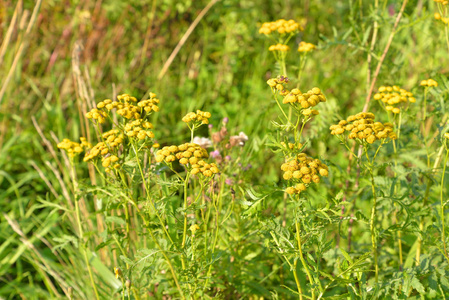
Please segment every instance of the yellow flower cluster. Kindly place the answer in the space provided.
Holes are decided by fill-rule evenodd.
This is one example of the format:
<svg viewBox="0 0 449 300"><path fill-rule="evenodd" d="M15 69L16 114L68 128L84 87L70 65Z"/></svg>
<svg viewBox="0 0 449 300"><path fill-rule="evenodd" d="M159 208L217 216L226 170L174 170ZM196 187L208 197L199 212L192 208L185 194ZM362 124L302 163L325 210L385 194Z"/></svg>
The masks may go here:
<svg viewBox="0 0 449 300"><path fill-rule="evenodd" d="M293 89L285 96L283 100L283 104L289 103L294 105L295 103L299 105L302 110L303 115L307 116L312 115L317 115L319 111L310 109L315 106L321 102L326 102L326 98L318 87L314 87L314 88L305 93L301 93L300 89Z"/></svg>
<svg viewBox="0 0 449 300"><path fill-rule="evenodd" d="M310 52L316 49L316 46L314 44L301 41L298 48L298 52Z"/></svg>
<svg viewBox="0 0 449 300"><path fill-rule="evenodd" d="M129 137L136 137L140 140L143 140L148 137L149 138L154 138L154 133L147 129L152 129L153 125L149 122L147 121L143 121L142 119L138 119L128 123L125 125L124 130L125 134Z"/></svg>
<svg viewBox="0 0 449 300"><path fill-rule="evenodd" d="M119 134L119 130L115 129L111 130L110 130L102 134L102 137L108 145L112 148L114 148L118 146L123 143L123 138L124 138L123 134Z"/></svg>
<svg viewBox="0 0 449 300"><path fill-rule="evenodd" d="M400 103L404 103L408 102L415 103L416 99L413 97L413 93L407 91L407 90L403 89L398 86L382 86L378 89L378 93L375 94L373 98L381 101L386 105L385 108L387 111L391 111L395 114L399 114L400 110L399 108L392 106Z"/></svg>
<svg viewBox="0 0 449 300"><path fill-rule="evenodd" d="M102 160L102 166L106 168L105 171L108 172L111 170L109 167L112 163L113 165L114 163L113 168L118 169L120 166L120 164L115 162L118 162L119 158L115 155L108 155L110 156L103 157Z"/></svg>
<svg viewBox="0 0 449 300"><path fill-rule="evenodd" d="M141 115L142 111L141 107L138 106L133 104L133 103L137 102L137 99L127 94L122 94L117 97L117 99L121 102L114 102L116 106L117 110L117 114L127 119L139 119L143 116Z"/></svg>
<svg viewBox="0 0 449 300"><path fill-rule="evenodd" d="M190 166L192 167L191 174L195 175L200 173L205 176L207 177L211 177L215 174L219 173L219 170L215 163L208 164L203 160L201 160L197 162L199 163L193 164Z"/></svg>
<svg viewBox="0 0 449 300"><path fill-rule="evenodd" d="M426 79L428 80L423 80L420 82L420 86L431 87L437 87L438 85L438 84L435 80L431 79Z"/></svg>
<svg viewBox="0 0 449 300"><path fill-rule="evenodd" d="M100 123L104 123L107 113L113 109L117 109L117 114L127 119L141 119L144 112L149 113L153 111L155 112L159 111L159 107L156 105L159 103L159 99L156 98L156 94L150 92L150 99L143 100L139 102L136 97L131 96L128 94L117 95L117 101L113 101L110 99L106 99L102 101L97 104L97 108L92 109L91 111L86 114L86 117L90 119L96 119ZM134 105L135 102L138 105Z"/></svg>
<svg viewBox="0 0 449 300"><path fill-rule="evenodd" d="M165 161L166 163L170 163L178 159L181 164L190 164L192 165L198 163L200 159L204 158L208 158L208 154L206 150L198 145L194 143L187 143L177 146L173 145L171 146L166 146L156 152L156 161L159 162Z"/></svg>
<svg viewBox="0 0 449 300"><path fill-rule="evenodd" d="M106 155L123 143L124 138L123 134L119 134L119 130L114 129L107 132L103 133L102 137L105 142L99 142L86 153L83 160L86 162L95 158L101 155L103 161Z"/></svg>
<svg viewBox="0 0 449 300"><path fill-rule="evenodd" d="M74 142L69 140L70 139L63 139L62 142L58 143L57 146L60 150L61 149L65 150L68 154L68 156L72 158L79 154L83 151L83 147L88 149L92 147L90 143L87 142L86 138L82 137L80 139L81 143Z"/></svg>
<svg viewBox="0 0 449 300"><path fill-rule="evenodd" d="M284 84L287 84L289 81L288 77L280 76L276 78L272 78L267 81L267 84L271 87L273 91L278 91L281 95L285 95L289 93L289 91L285 89Z"/></svg>
<svg viewBox="0 0 449 300"><path fill-rule="evenodd" d="M393 139L397 139L396 135L393 131L393 124L389 123L374 122L375 117L373 113L363 113L363 112L352 116L348 116L347 120L342 120L336 125L330 126L331 134L334 135L341 135L345 133L345 132L349 132L348 139L358 139L362 142L365 141L370 144L374 143L377 140L382 140L388 138Z"/></svg>
<svg viewBox="0 0 449 300"><path fill-rule="evenodd" d="M447 25L449 24L449 18L441 16L441 14L437 12L437 13L434 14L434 17L435 19L440 21ZM446 0L445 2L447 2Z"/></svg>
<svg viewBox="0 0 449 300"><path fill-rule="evenodd" d="M445 0L434 0L435 3L441 3L443 5L447 5L449 2L449 1Z"/></svg>
<svg viewBox="0 0 449 300"><path fill-rule="evenodd" d="M444 136L446 139L449 139L449 133L445 133Z"/></svg>
<svg viewBox="0 0 449 300"><path fill-rule="evenodd" d="M320 176L328 176L328 167L324 164L318 159L314 159L310 157L303 153L299 153L296 157L292 158L281 166L281 170L283 171L283 178L286 180L290 180L294 181L295 185L287 188L285 191L289 194L299 194L304 191L305 191L311 182L318 183L320 182Z"/></svg>
<svg viewBox="0 0 449 300"><path fill-rule="evenodd" d="M261 34L269 35L272 33L277 31L280 34L293 33L298 31L302 31L304 30L302 26L298 23L296 21L292 20L279 19L279 20L272 22L264 22L259 30L260 35Z"/></svg>
<svg viewBox="0 0 449 300"><path fill-rule="evenodd" d="M151 111L158 112L159 110L159 109L158 105L160 100L156 98L156 94L152 93L150 93L150 99L143 100L138 103L137 105L145 110L145 112L150 113Z"/></svg>
<svg viewBox="0 0 449 300"><path fill-rule="evenodd" d="M271 45L268 49L269 51L273 51L286 52L290 51L290 47L287 45L281 44L277 44L275 45Z"/></svg>
<svg viewBox="0 0 449 300"><path fill-rule="evenodd" d="M220 172L218 168L214 163L209 164L204 161L203 158L208 158L209 156L206 150L200 146L194 143L187 143L177 146L174 145L170 146L166 146L156 152L156 161L170 163L176 160L178 160L180 164L187 165L188 163L192 174L201 174L207 177L211 177L215 174Z"/></svg>
<svg viewBox="0 0 449 300"><path fill-rule="evenodd" d="M209 112L202 112L204 111L197 110L195 114L195 112L190 112L183 117L182 120L183 122L188 123L192 121L195 121L200 122L203 124L209 124L209 118L211 117L211 113Z"/></svg>
<svg viewBox="0 0 449 300"><path fill-rule="evenodd" d="M85 116L89 119L93 119L98 121L98 123L104 123L106 119L107 115L107 113L101 110L93 108L95 109L90 110L92 111L87 112Z"/></svg>

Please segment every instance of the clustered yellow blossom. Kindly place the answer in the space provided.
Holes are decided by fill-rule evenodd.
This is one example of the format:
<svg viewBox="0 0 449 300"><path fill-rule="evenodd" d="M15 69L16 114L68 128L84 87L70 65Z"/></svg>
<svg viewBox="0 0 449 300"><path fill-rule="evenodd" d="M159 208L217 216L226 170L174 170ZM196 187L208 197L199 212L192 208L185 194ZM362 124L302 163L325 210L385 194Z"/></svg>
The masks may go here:
<svg viewBox="0 0 449 300"><path fill-rule="evenodd" d="M446 139L449 139L449 133L445 133L444 136Z"/></svg>
<svg viewBox="0 0 449 300"><path fill-rule="evenodd" d="M261 34L269 35L272 33L277 31L279 34L294 33L298 31L302 31L304 30L302 26L298 23L296 21L292 20L279 19L279 20L272 22L264 22L259 30L260 35Z"/></svg>
<svg viewBox="0 0 449 300"><path fill-rule="evenodd" d="M288 77L283 76L279 76L276 78L272 78L267 81L267 84L271 87L273 91L276 91L280 93L280 95L285 95L289 93L289 91L285 89L284 84L287 84L289 81Z"/></svg>
<svg viewBox="0 0 449 300"><path fill-rule="evenodd" d="M437 20L438 20L447 25L449 24L449 18L441 16L441 14L437 12L434 14L434 18ZM446 3L446 4L442 4L444 5L448 4L447 3L449 1L445 1Z"/></svg>
<svg viewBox="0 0 449 300"><path fill-rule="evenodd" d="M305 191L311 182L318 183L320 182L320 176L328 176L328 167L318 159L314 159L310 157L303 153L301 153L294 157L290 159L281 166L281 170L283 171L283 179L293 181L295 185L287 188L285 191L289 194L299 194L304 191Z"/></svg>
<svg viewBox="0 0 449 300"><path fill-rule="evenodd" d="M290 51L290 47L287 45L281 44L279 43L275 45L271 45L268 49L269 51L273 51L286 52Z"/></svg>
<svg viewBox="0 0 449 300"><path fill-rule="evenodd" d="M65 150L68 154L68 156L72 158L78 155L82 152L83 152L84 147L88 149L92 147L91 144L87 142L86 138L82 137L80 139L81 143L74 142L69 140L70 139L63 139L62 142L58 143L57 146L60 150L61 149Z"/></svg>
<svg viewBox="0 0 449 300"><path fill-rule="evenodd" d="M438 85L438 84L435 80L431 79L426 79L428 80L423 80L420 82L420 86L429 87L437 87Z"/></svg>
<svg viewBox="0 0 449 300"><path fill-rule="evenodd" d="M127 119L141 119L145 113L157 112L159 109L158 105L159 101L154 93L150 93L150 99L143 100L139 102L136 97L131 96L128 94L124 94L117 96L117 101L113 101L110 99L106 99L98 103L96 108L93 109L86 114L87 118L96 120L100 123L104 123L109 111L113 109L117 109L117 114Z"/></svg>
<svg viewBox="0 0 449 300"><path fill-rule="evenodd" d="M157 112L159 111L159 109L158 105L160 101L160 100L156 98L156 94L154 93L149 93L150 99L148 99L140 101L137 105L142 108L143 108L144 111L148 113L152 111Z"/></svg>
<svg viewBox="0 0 449 300"><path fill-rule="evenodd" d="M349 133L348 136L349 139L355 139L362 143L365 141L369 144L371 144L378 140L383 140L389 138L393 140L398 138L393 131L393 124L389 123L374 122L375 115L369 112L365 113L362 112L352 116L348 116L347 120L342 120L336 125L330 126L331 134L340 136L347 132Z"/></svg>
<svg viewBox="0 0 449 300"><path fill-rule="evenodd" d="M318 110L310 109L315 106L321 102L326 102L326 98L318 87L314 87L314 88L305 93L301 93L300 89L293 89L285 96L283 100L283 104L289 104L296 105L300 111L302 109L302 114L306 116L315 115L319 114Z"/></svg>
<svg viewBox="0 0 449 300"><path fill-rule="evenodd" d="M443 5L447 5L449 2L449 1L445 0L434 0L435 3L441 3Z"/></svg>
<svg viewBox="0 0 449 300"><path fill-rule="evenodd" d="M209 124L209 118L211 117L211 113L209 112L205 112L198 110L196 112L190 112L183 117L182 120L183 122L188 123L193 121L196 122L201 122L201 124Z"/></svg>
<svg viewBox="0 0 449 300"><path fill-rule="evenodd" d="M138 119L128 123L124 126L124 130L125 134L129 137L135 137L139 139L139 140L143 140L148 137L149 138L154 138L154 133L148 129L153 129L153 125L150 122L141 120L142 119Z"/></svg>
<svg viewBox="0 0 449 300"><path fill-rule="evenodd" d="M391 111L395 114L401 113L399 108L393 106L401 103L405 103L409 102L413 103L417 102L412 93L408 91L397 86L382 86L378 89L378 93L375 94L373 98L381 101L386 105L385 108L387 111Z"/></svg>
<svg viewBox="0 0 449 300"><path fill-rule="evenodd" d="M85 116L89 119L93 119L98 121L98 123L104 123L106 119L107 115L108 114L104 111L97 109L96 110L95 108L88 112L87 112Z"/></svg>
<svg viewBox="0 0 449 300"><path fill-rule="evenodd" d="M298 48L298 52L310 52L316 49L316 46L314 44L301 41Z"/></svg>
<svg viewBox="0 0 449 300"><path fill-rule="evenodd" d="M120 133L118 129L113 129L102 134L103 141L98 143L87 152L84 157L83 161L87 162L101 156L102 167L105 167L107 172L111 170L108 168L112 165L115 169L119 168L120 164L118 163L119 159L116 155L112 154L124 141L124 135Z"/></svg>
<svg viewBox="0 0 449 300"><path fill-rule="evenodd" d="M181 164L196 164L200 159L204 158L208 158L208 154L206 150L198 145L194 143L187 143L177 146L173 145L171 146L166 146L156 152L156 161L159 162L165 161L167 164L176 160L179 160Z"/></svg>
<svg viewBox="0 0 449 300"><path fill-rule="evenodd" d="M194 143L186 143L178 146L173 145L171 146L166 146L156 152L156 161L170 163L178 160L180 164L187 165L191 168L191 174L196 174L200 173L207 177L211 177L220 171L214 163L208 164L203 159L209 157L207 150L198 145Z"/></svg>

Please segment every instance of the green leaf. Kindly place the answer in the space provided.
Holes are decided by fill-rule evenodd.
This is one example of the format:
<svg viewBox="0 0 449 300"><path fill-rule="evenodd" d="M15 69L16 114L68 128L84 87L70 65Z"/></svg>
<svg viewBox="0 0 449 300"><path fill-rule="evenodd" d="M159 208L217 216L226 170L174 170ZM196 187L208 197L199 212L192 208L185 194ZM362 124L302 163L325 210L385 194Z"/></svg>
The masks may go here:
<svg viewBox="0 0 449 300"><path fill-rule="evenodd" d="M125 225L126 223L127 222L123 219L119 217L115 216L107 216L105 219L106 222L111 224L114 223L120 225Z"/></svg>
<svg viewBox="0 0 449 300"><path fill-rule="evenodd" d="M414 276L411 282L411 286L421 294L425 294L425 289L424 287L416 276Z"/></svg>

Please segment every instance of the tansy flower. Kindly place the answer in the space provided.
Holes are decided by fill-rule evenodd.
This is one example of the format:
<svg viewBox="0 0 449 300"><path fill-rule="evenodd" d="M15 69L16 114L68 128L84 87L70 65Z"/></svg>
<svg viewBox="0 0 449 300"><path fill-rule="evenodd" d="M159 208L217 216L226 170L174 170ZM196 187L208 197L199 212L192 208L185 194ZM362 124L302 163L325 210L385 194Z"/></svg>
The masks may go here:
<svg viewBox="0 0 449 300"><path fill-rule="evenodd" d="M273 92L277 92L281 95L285 95L289 93L289 91L285 89L284 85L288 83L289 82L289 78L284 76L279 76L276 78L272 78L267 81L267 83L271 88Z"/></svg>
<svg viewBox="0 0 449 300"><path fill-rule="evenodd" d="M57 144L57 148L65 150L70 158L72 158L78 155L83 152L84 149L88 149L92 147L90 143L87 142L86 138L82 137L80 139L81 143L74 142L69 140L70 139L64 139L59 143Z"/></svg>
<svg viewBox="0 0 449 300"><path fill-rule="evenodd" d="M300 153L283 164L282 163L281 170L284 172L283 175L284 180L292 181L294 184L293 186L289 187L285 190L288 194L299 194L307 189L308 186L312 183L319 183L322 178L319 177L328 176L328 167L318 159L314 159L310 157L303 153Z"/></svg>
<svg viewBox="0 0 449 300"><path fill-rule="evenodd" d="M193 122L201 122L201 124L208 124L209 122L209 118L211 117L211 113L209 112L204 112L200 110L197 110L195 114L195 112L190 112L183 117L182 120L182 121L186 123Z"/></svg>
<svg viewBox="0 0 449 300"><path fill-rule="evenodd" d="M431 79L426 79L428 80L423 80L420 82L420 86L429 87L437 87L438 85L438 84L435 80Z"/></svg>
<svg viewBox="0 0 449 300"><path fill-rule="evenodd" d="M219 173L218 167L213 163L210 164L205 162L203 159L209 156L206 150L200 146L196 144L192 143L187 143L177 146L174 145L170 146L166 146L156 152L156 162L164 162L169 164L177 160L178 160L180 164L185 165L187 169L189 169L192 175L199 174L199 173L207 177L211 177L215 174Z"/></svg>
<svg viewBox="0 0 449 300"><path fill-rule="evenodd" d="M304 53L310 52L316 49L316 46L314 44L301 41L298 47L298 52L306 52Z"/></svg>
<svg viewBox="0 0 449 300"><path fill-rule="evenodd" d="M281 44L277 44L275 45L271 45L268 50L271 51L287 52L290 51L290 47L287 45Z"/></svg>
<svg viewBox="0 0 449 300"><path fill-rule="evenodd" d="M341 120L338 124L330 126L331 134L334 135L341 136L347 132L349 139L354 139L360 143L367 142L365 143L371 144L378 140L397 139L396 135L393 131L393 124L389 123L374 122L375 115L369 112L363 113L364 112L348 117L347 120Z"/></svg>
<svg viewBox="0 0 449 300"><path fill-rule="evenodd" d="M295 33L299 31L303 31L304 29L300 24L293 20L289 20L279 19L279 20L272 22L267 22L263 23L259 30L259 33L262 34L269 35L275 32L276 32L282 35L291 33Z"/></svg>
<svg viewBox="0 0 449 300"><path fill-rule="evenodd" d="M374 99L382 102L385 110L390 111L395 114L400 114L400 108L394 106L399 104L408 102L413 103L417 102L412 93L400 87L395 85L396 86L381 86L378 91L373 97Z"/></svg>
<svg viewBox="0 0 449 300"><path fill-rule="evenodd" d="M317 110L311 109L315 106L321 102L326 102L326 98L318 87L314 87L314 88L303 94L299 89L295 89L291 90L288 94L286 94L283 100L283 104L289 104L293 106L305 116L318 115L319 113Z"/></svg>

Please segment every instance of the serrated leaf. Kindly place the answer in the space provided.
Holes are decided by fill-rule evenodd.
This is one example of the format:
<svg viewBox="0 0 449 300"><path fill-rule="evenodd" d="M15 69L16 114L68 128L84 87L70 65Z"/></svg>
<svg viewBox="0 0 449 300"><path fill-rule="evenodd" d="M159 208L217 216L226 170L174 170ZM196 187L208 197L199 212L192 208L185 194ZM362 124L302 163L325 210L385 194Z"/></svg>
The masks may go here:
<svg viewBox="0 0 449 300"><path fill-rule="evenodd" d="M411 281L411 286L421 294L425 294L425 289L424 287L416 276L415 275Z"/></svg>
<svg viewBox="0 0 449 300"><path fill-rule="evenodd" d="M349 254L342 248L339 248L340 251L347 261L351 264L353 264L353 261Z"/></svg>

